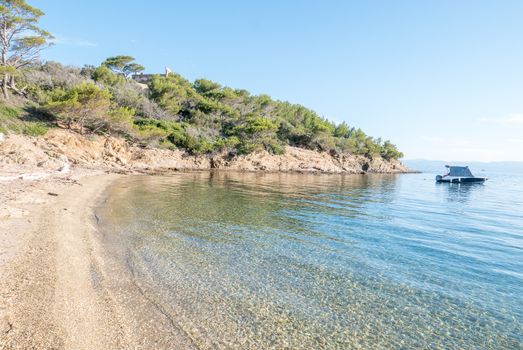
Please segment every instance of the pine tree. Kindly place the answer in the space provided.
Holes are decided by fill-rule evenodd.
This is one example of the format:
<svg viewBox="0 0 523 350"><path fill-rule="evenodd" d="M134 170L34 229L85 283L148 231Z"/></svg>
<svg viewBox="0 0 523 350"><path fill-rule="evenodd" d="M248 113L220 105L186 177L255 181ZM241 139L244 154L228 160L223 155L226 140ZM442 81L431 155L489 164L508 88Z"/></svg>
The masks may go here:
<svg viewBox="0 0 523 350"><path fill-rule="evenodd" d="M38 59L41 50L49 45L49 40L53 38L50 33L37 26L38 21L44 14L42 11L29 5L23 0L0 0L0 75L3 76L2 81L2 89L5 100L8 98L8 88L21 94L21 91L16 88L15 79L18 69L33 62Z"/></svg>

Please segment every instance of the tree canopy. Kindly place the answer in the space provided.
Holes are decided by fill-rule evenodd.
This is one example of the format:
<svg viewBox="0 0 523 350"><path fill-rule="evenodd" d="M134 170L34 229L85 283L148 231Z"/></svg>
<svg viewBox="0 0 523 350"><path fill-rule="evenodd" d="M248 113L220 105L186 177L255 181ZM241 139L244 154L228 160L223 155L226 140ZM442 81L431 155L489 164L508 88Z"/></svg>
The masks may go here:
<svg viewBox="0 0 523 350"><path fill-rule="evenodd" d="M82 135L86 127L92 129L96 129L99 123L102 123L108 114L111 103L111 94L105 89L99 87L92 83L85 82L69 90L58 89L52 92L46 106L47 109L58 116L60 120L64 122L70 130L76 126Z"/></svg>
<svg viewBox="0 0 523 350"><path fill-rule="evenodd" d="M2 82L2 86L4 98L8 99L8 88L12 89L19 92L15 85L15 77L19 68L27 65L37 60L42 49L48 45L52 35L38 26L38 21L44 14L42 11L29 5L23 0L1 0L0 5L0 73L3 77Z"/></svg>
<svg viewBox="0 0 523 350"><path fill-rule="evenodd" d="M108 68L115 73L123 76L127 78L137 73L141 72L145 69L142 65L135 63L135 59L131 56L119 55L121 56L116 56L107 58L101 65Z"/></svg>
<svg viewBox="0 0 523 350"><path fill-rule="evenodd" d="M336 124L304 106L274 99L267 95L252 95L247 90L229 88L207 79L197 79L193 83L175 72L165 75L154 75L150 80L146 89L116 73L106 64L96 67L87 66L83 68L66 67L50 62L26 67L23 71L23 79L33 100L43 106L47 112L55 116L59 124L83 132L97 132L106 134L119 133L144 145L183 149L191 153L227 152L234 154L250 153L259 150L265 150L274 154L284 153L286 146L290 146L328 152L334 155L354 154L372 158L397 159L403 156L393 143L369 136L360 129L345 123Z"/></svg>

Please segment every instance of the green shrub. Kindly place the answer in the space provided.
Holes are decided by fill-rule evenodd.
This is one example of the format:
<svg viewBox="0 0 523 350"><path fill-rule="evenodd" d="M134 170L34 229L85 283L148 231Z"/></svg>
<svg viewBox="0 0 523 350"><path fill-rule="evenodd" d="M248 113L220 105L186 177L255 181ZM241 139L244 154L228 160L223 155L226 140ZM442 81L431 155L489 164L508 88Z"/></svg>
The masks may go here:
<svg viewBox="0 0 523 350"><path fill-rule="evenodd" d="M285 153L285 149L283 145L276 140L272 140L266 144L265 148L271 153L276 155L280 155Z"/></svg>
<svg viewBox="0 0 523 350"><path fill-rule="evenodd" d="M6 106L4 105L0 105L0 120L5 120L17 118L20 116L21 112L20 108Z"/></svg>
<svg viewBox="0 0 523 350"><path fill-rule="evenodd" d="M263 144L254 141L250 141L244 140L239 144L237 148L238 154L248 154L257 151L263 150L264 148Z"/></svg>
<svg viewBox="0 0 523 350"><path fill-rule="evenodd" d="M106 86L115 86L121 84L125 82L125 78L124 77L113 72L107 67L103 65L95 69L92 73L92 79L99 83L100 83Z"/></svg>
<svg viewBox="0 0 523 350"><path fill-rule="evenodd" d="M23 134L31 136L41 136L46 134L48 130L48 128L45 124L38 122L25 122L22 131Z"/></svg>
<svg viewBox="0 0 523 350"><path fill-rule="evenodd" d="M14 133L22 133L23 124L22 120L18 117L21 115L21 110L15 107L9 107L4 105L0 105L0 132L5 134Z"/></svg>
<svg viewBox="0 0 523 350"><path fill-rule="evenodd" d="M151 98L164 108L169 112L175 115L179 113L185 105L200 97L193 88L191 83L179 75L172 73L167 76L161 76L157 75L153 77L149 84Z"/></svg>
<svg viewBox="0 0 523 350"><path fill-rule="evenodd" d="M229 150L235 149L240 143L240 141L238 137L234 136L226 138L221 138L214 142L213 149L218 151Z"/></svg>
<svg viewBox="0 0 523 350"><path fill-rule="evenodd" d="M181 124L177 122L173 121L158 120L146 118L139 118L134 120L134 130L135 134L139 139L148 143L157 143L163 145L164 147L168 147L168 145L177 146L185 142L185 133Z"/></svg>
<svg viewBox="0 0 523 350"><path fill-rule="evenodd" d="M0 132L7 134L12 133L19 134L23 134L31 136L41 136L48 132L48 128L45 123L36 121L26 121L21 117L25 117L21 109L17 107L11 107L3 105L0 105Z"/></svg>
<svg viewBox="0 0 523 350"><path fill-rule="evenodd" d="M134 110L126 107L115 107L106 114L99 118L93 123L94 131L99 130L111 134L115 133L128 136L131 133L133 125L133 120L135 112Z"/></svg>
<svg viewBox="0 0 523 350"><path fill-rule="evenodd" d="M381 148L381 155L383 158L388 160L393 159L398 159L403 157L404 156L402 152L398 151L397 147L389 141L388 140L383 143L383 144Z"/></svg>
<svg viewBox="0 0 523 350"><path fill-rule="evenodd" d="M103 124L111 106L111 95L109 91L89 82L85 82L69 90L58 89L54 91L49 100L45 106L46 110L56 115L57 119L64 124L68 129L78 128L80 133L84 133L85 128L96 130L101 129L99 124Z"/></svg>

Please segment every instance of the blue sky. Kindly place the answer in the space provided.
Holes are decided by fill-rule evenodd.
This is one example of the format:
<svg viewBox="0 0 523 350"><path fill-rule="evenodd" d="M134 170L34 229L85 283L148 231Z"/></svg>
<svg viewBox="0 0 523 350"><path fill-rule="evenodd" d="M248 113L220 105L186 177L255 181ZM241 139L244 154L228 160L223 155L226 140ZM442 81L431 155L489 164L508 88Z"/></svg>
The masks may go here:
<svg viewBox="0 0 523 350"><path fill-rule="evenodd" d="M297 1L283 0L245 1L153 1L93 0L87 1L27 0L47 13L41 24L56 36L57 44L43 54L43 58L73 65L98 64L108 56L120 54L132 55L151 72L162 72L165 65L192 80L203 77L237 88L245 88L254 93L266 93L278 99L302 104L337 122L344 121L372 135L390 139L410 158L493 161L498 160L523 160L523 1L450 0L396 1Z"/></svg>

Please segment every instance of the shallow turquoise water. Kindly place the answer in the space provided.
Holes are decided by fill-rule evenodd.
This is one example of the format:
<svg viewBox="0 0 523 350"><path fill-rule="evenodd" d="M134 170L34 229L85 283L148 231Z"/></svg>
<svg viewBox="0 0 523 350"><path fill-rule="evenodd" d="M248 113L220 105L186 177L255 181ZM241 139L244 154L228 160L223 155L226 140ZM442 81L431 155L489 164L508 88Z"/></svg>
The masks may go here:
<svg viewBox="0 0 523 350"><path fill-rule="evenodd" d="M98 209L107 249L124 250L125 264L148 296L201 348L377 349L381 348L523 349L523 175L489 174L491 178L485 185L434 184L432 174L369 176L209 173L184 173L166 177L129 176L114 185L107 200Z"/></svg>

